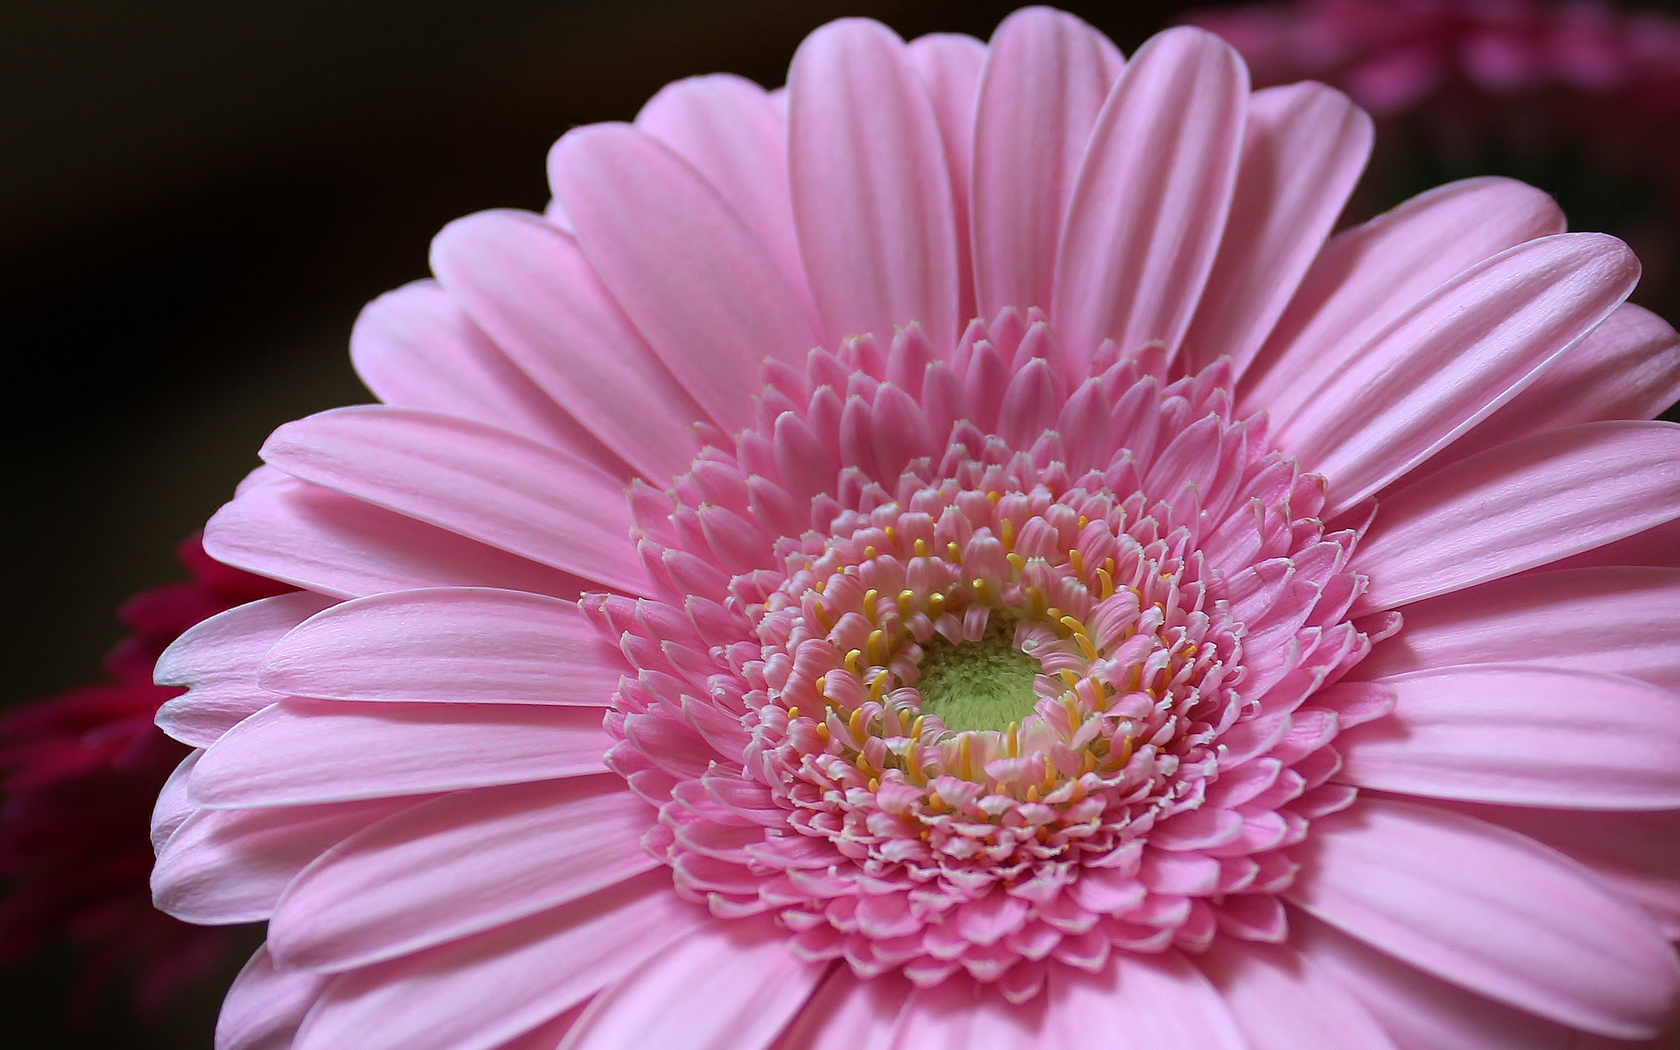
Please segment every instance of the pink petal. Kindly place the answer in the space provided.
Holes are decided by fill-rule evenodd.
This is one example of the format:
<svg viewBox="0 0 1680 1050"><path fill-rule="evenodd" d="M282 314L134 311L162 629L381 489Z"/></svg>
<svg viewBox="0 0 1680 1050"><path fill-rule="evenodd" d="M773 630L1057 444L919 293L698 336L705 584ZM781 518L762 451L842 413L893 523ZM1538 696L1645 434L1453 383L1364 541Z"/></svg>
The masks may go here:
<svg viewBox="0 0 1680 1050"><path fill-rule="evenodd" d="M774 1050L857 1050L887 1046L902 1010L912 994L912 985L898 973L891 973L867 980L858 979L847 965L833 967L774 1045Z"/></svg>
<svg viewBox="0 0 1680 1050"><path fill-rule="evenodd" d="M194 800L215 807L292 805L416 794L581 775L599 771L611 739L601 727L599 709L500 705L357 704L293 699L273 706L239 724L202 755L189 785Z"/></svg>
<svg viewBox="0 0 1680 1050"><path fill-rule="evenodd" d="M1351 567L1370 576L1370 587L1353 606L1354 615L1388 609L1492 580L1594 548L1680 516L1680 425L1606 420L1524 438L1450 466L1387 496L1372 526L1354 552Z"/></svg>
<svg viewBox="0 0 1680 1050"><path fill-rule="evenodd" d="M1372 137L1371 119L1340 92L1308 82L1258 91L1251 97L1241 160L1230 212L1212 271L1185 341L1189 369L1199 369L1226 355L1231 358L1235 374L1240 377L1287 306L1330 231L1369 156Z"/></svg>
<svg viewBox="0 0 1680 1050"><path fill-rule="evenodd" d="M157 712L157 723L169 736L195 747L207 747L233 726L278 699L257 686L257 676L265 654L278 640L304 620L332 604L332 600L316 593L298 592L255 601L206 619L186 631L160 656L153 670L157 684L189 687L185 695L166 701Z"/></svg>
<svg viewBox="0 0 1680 1050"><path fill-rule="evenodd" d="M664 86L636 115L635 126L669 148L702 175L734 211L774 259L788 286L800 296L800 304L813 311L794 225L788 175L786 114L759 85L730 73L691 77Z"/></svg>
<svg viewBox="0 0 1680 1050"><path fill-rule="evenodd" d="M1680 652L1674 642L1680 635L1680 570L1660 568L1602 567L1525 573L1413 604L1405 609L1403 631L1376 647L1354 673L1361 679L1375 679L1410 671L1462 664L1522 662L1595 671L1610 671L1680 692Z"/></svg>
<svg viewBox="0 0 1680 1050"><path fill-rule="evenodd" d="M207 925L224 925L267 920L291 879L318 856L360 829L414 803L414 799L404 798L261 810L200 810L187 819L159 852L151 879L154 906L184 921Z"/></svg>
<svg viewBox="0 0 1680 1050"><path fill-rule="evenodd" d="M1055 1020L1055 1007L1047 1008L1042 996L1020 1006L1009 1003L997 991L958 975L933 986L915 988L905 1000L891 1041L881 1044L887 1050L979 1050L982 1046L1008 1047L1012 1050L1048 1050L1057 1044L1043 1026ZM1120 1044L1111 1041L1106 1045L1119 1048Z"/></svg>
<svg viewBox="0 0 1680 1050"><path fill-rule="evenodd" d="M189 797L188 788L191 774L204 751L195 750L179 763L162 785L151 817L150 838L154 854L160 852L180 826L201 808Z"/></svg>
<svg viewBox="0 0 1680 1050"><path fill-rule="evenodd" d="M1627 296L1640 274L1637 261L1623 242L1601 234L1562 234L1517 246L1448 280L1361 349L1343 358L1314 388L1305 383L1269 404L1274 423L1273 441L1331 481L1326 518L1349 508L1418 466L1533 380L1546 365L1588 333Z"/></svg>
<svg viewBox="0 0 1680 1050"><path fill-rule="evenodd" d="M1357 999L1309 959L1288 947L1221 938L1196 961L1218 990L1246 1040L1249 1050L1393 1050L1393 1043Z"/></svg>
<svg viewBox="0 0 1680 1050"><path fill-rule="evenodd" d="M1362 787L1428 797L1570 809L1647 810L1680 806L1680 697L1668 690L1616 675L1509 664L1488 664L1412 672L1382 680L1398 697L1393 715L1344 732L1337 742L1345 760L1340 778Z"/></svg>
<svg viewBox="0 0 1680 1050"><path fill-rule="evenodd" d="M327 979L311 974L277 972L265 946L259 947L242 969L225 996L215 1029L215 1050L291 1050L298 1026L324 990Z"/></svg>
<svg viewBox="0 0 1680 1050"><path fill-rule="evenodd" d="M300 1031L294 1050L488 1050L560 1014L632 970L693 927L708 921L704 909L676 899L667 874L652 872L536 917L419 953L344 974L331 985Z"/></svg>
<svg viewBox="0 0 1680 1050"><path fill-rule="evenodd" d="M896 326L918 321L934 346L954 345L958 332L959 274L954 210L944 150L934 109L901 40L882 24L862 19L843 19L818 28L800 45L789 74L789 152L795 216L805 265L829 342L868 331L885 340Z"/></svg>
<svg viewBox="0 0 1680 1050"><path fill-rule="evenodd" d="M974 117L973 261L980 317L993 318L1003 307L1048 307L1052 301L1058 237L1090 133L1124 61L1105 36L1070 14L1034 6L1009 15L995 30Z"/></svg>
<svg viewBox="0 0 1680 1050"><path fill-rule="evenodd" d="M265 461L290 474L538 562L639 594L650 586L627 538L631 521L621 482L564 452L462 419L381 405L334 409L282 426L271 435L261 451Z"/></svg>
<svg viewBox="0 0 1680 1050"><path fill-rule="evenodd" d="M415 806L360 831L320 857L291 884L269 923L269 945L287 967L325 971L355 969L467 936L578 899L657 867L661 861L641 848L641 837L654 822L655 812L629 792L619 777L606 775L457 792Z"/></svg>
<svg viewBox="0 0 1680 1050"><path fill-rule="evenodd" d="M353 328L350 341L351 357L358 375L384 404L459 415L561 448L596 448L601 443L578 420L559 410L550 396L536 386L434 281L416 281L378 297L364 307Z"/></svg>
<svg viewBox="0 0 1680 1050"><path fill-rule="evenodd" d="M608 705L627 666L620 652L585 621L576 604L525 592L472 588L442 588L400 592L349 601L308 621L271 648L262 674L264 688L283 694L331 699Z"/></svg>
<svg viewBox="0 0 1680 1050"><path fill-rule="evenodd" d="M1309 269L1290 304L1244 376L1238 409L1245 416L1290 397L1298 400L1302 387L1311 385L1403 315L1435 287L1477 263L1528 240L1564 231L1564 215L1546 194L1510 179L1480 178L1448 184L1414 198L1368 222L1332 237Z"/></svg>
<svg viewBox="0 0 1680 1050"><path fill-rule="evenodd" d="M417 587L466 585L520 589L576 600L586 582L578 577L322 487L282 476L279 481L245 489L215 514L205 528L205 549L219 561L324 594L349 597Z"/></svg>
<svg viewBox="0 0 1680 1050"><path fill-rule="evenodd" d="M1107 336L1115 338L1123 351L1135 350L1150 340L1162 340L1169 351L1176 349L1187 329L1214 260L1225 224L1240 157L1248 88L1246 71L1238 55L1215 36L1189 27L1176 27L1152 37L1120 75L1096 124L1070 199L1059 246L1052 314L1058 334L1077 361L1087 358Z"/></svg>
<svg viewBox="0 0 1680 1050"><path fill-rule="evenodd" d="M1644 912L1610 893L1570 861L1520 835L1445 810L1364 795L1346 811L1316 820L1302 871L1289 895L1307 911L1393 956L1484 995L1572 1027L1619 1038L1644 1038L1655 1034L1680 988L1680 961Z"/></svg>
<svg viewBox="0 0 1680 1050"><path fill-rule="evenodd" d="M566 1040L567 1050L617 1050L628 1047L657 1047L672 1050L760 1050L770 1045L787 1022L796 1014L827 971L826 965L804 962L788 954L785 932L744 922L715 921L700 926L597 996Z"/></svg>
<svg viewBox="0 0 1680 1050"><path fill-rule="evenodd" d="M936 33L921 36L907 43L906 50L932 102L950 176L956 237L959 290L958 318L973 318L976 309L973 277L969 204L971 197L975 113L978 90L988 47L980 41L964 34Z"/></svg>
<svg viewBox="0 0 1680 1050"><path fill-rule="evenodd" d="M1206 977L1180 953L1172 952L1162 955L1116 954L1100 974L1088 975L1065 967L1051 970L1044 1047L1071 1050L1249 1050L1222 995Z"/></svg>
<svg viewBox="0 0 1680 1050"><path fill-rule="evenodd" d="M680 383L718 424L731 431L752 422L752 405L743 392L756 387L764 358L798 362L820 339L799 288L791 284L771 251L700 173L657 140L629 125L597 124L573 130L555 144L549 159L550 181L577 229L578 242L604 284Z"/></svg>
<svg viewBox="0 0 1680 1050"><path fill-rule="evenodd" d="M637 472L661 485L686 467L697 447L691 425L703 416L702 410L630 323L572 238L533 214L502 209L461 218L445 227L432 242L431 265L450 295L549 396L579 420L602 444ZM607 470L621 478L627 471Z"/></svg>

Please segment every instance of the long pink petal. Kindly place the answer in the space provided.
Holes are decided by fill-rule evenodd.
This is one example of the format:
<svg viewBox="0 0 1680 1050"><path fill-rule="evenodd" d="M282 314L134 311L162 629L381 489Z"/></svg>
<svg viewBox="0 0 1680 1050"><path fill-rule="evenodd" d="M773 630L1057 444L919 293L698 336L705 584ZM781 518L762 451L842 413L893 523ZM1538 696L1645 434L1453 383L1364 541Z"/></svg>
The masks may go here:
<svg viewBox="0 0 1680 1050"><path fill-rule="evenodd" d="M525 592L472 588L447 588L408 591L348 601L303 624L270 649L261 678L264 687L276 693L330 699L607 705L628 667L621 653L585 621L576 604Z"/></svg>
<svg viewBox="0 0 1680 1050"><path fill-rule="evenodd" d="M1059 233L1093 126L1124 61L1108 39L1073 15L1034 6L1009 15L994 32L974 118L973 262L980 317L993 318L1003 307L1049 307L1052 300Z"/></svg>
<svg viewBox="0 0 1680 1050"><path fill-rule="evenodd" d="M695 926L708 921L705 909L679 900L671 890L669 875L652 872L539 916L395 960L346 973L333 982L300 1031L294 1050L489 1050L562 1013L626 974Z"/></svg>
<svg viewBox="0 0 1680 1050"><path fill-rule="evenodd" d="M1042 996L1020 1006L1009 1003L998 992L958 975L931 987L915 988L906 996L891 1040L883 1045L883 1050L975 1050L989 1046L1017 1048L1021 1050L1048 1050L1053 1046L1074 1047L1053 1041L1057 1035L1044 1027L1057 1017L1053 1006L1048 1008ZM1109 1042L1110 1048L1123 1045Z"/></svg>
<svg viewBox="0 0 1680 1050"><path fill-rule="evenodd" d="M1370 587L1353 606L1355 615L1396 607L1509 575L1609 543L1680 516L1680 426L1655 422L1608 421L1584 424L1521 439L1443 469L1386 497L1372 526L1356 549L1350 566L1370 576Z"/></svg>
<svg viewBox="0 0 1680 1050"><path fill-rule="evenodd" d="M715 921L699 927L609 987L592 1002L566 1040L567 1050L619 1050L626 1047L657 1047L672 1050L762 1050L770 1045L790 1019L798 1012L827 971L827 965L805 962L789 954L784 933L772 927L743 922Z"/></svg>
<svg viewBox="0 0 1680 1050"><path fill-rule="evenodd" d="M1052 316L1063 345L1078 361L1087 358L1105 338L1114 337L1125 352L1157 339L1175 351L1186 332L1214 260L1225 224L1239 163L1248 92L1246 69L1226 43L1200 30L1180 26L1152 37L1125 68L1098 118L1068 206L1058 250Z"/></svg>
<svg viewBox="0 0 1680 1050"><path fill-rule="evenodd" d="M942 140L933 106L899 38L879 22L845 18L817 29L800 45L789 73L789 154L795 218L805 265L828 340L871 331L880 339L889 339L894 327L918 321L935 347L953 346L958 333L959 276L955 215Z"/></svg>
<svg viewBox="0 0 1680 1050"><path fill-rule="evenodd" d="M988 47L975 37L954 33L931 33L909 41L905 49L933 104L951 183L959 286L958 319L971 318L976 312L969 213L972 190L973 149L977 96Z"/></svg>
<svg viewBox="0 0 1680 1050"><path fill-rule="evenodd" d="M1417 603L1405 608L1403 630L1374 649L1353 673L1361 680L1420 670L1462 664L1518 662L1595 671L1611 671L1680 692L1680 570L1648 567L1601 567L1525 573Z"/></svg>
<svg viewBox="0 0 1680 1050"><path fill-rule="evenodd" d="M910 997L913 986L899 974L891 973L866 980L859 979L846 964L832 968L776 1042L773 1050L887 1050L902 1009Z"/></svg>
<svg viewBox="0 0 1680 1050"><path fill-rule="evenodd" d="M324 990L328 979L313 974L277 972L265 946L258 948L239 973L225 996L215 1029L215 1050L291 1050L298 1026Z"/></svg>
<svg viewBox="0 0 1680 1050"><path fill-rule="evenodd" d="M188 687L188 693L165 702L157 713L157 725L174 738L195 747L207 747L234 725L278 699L256 685L264 654L284 635L311 616L334 603L331 598L308 592L297 592L251 602L206 619L188 629L159 658L153 670L157 684Z"/></svg>
<svg viewBox="0 0 1680 1050"><path fill-rule="evenodd" d="M337 843L291 883L269 923L269 945L276 958L289 967L333 972L362 967L496 927L585 896L659 866L660 861L640 846L641 837L654 822L655 812L629 792L621 779L611 774L452 793L408 809Z"/></svg>
<svg viewBox="0 0 1680 1050"><path fill-rule="evenodd" d="M527 590L575 601L587 583L578 577L404 515L307 482L282 476L280 480L243 490L212 517L205 530L204 547L216 560L327 595L353 597L409 588L439 586L485 586Z"/></svg>
<svg viewBox="0 0 1680 1050"><path fill-rule="evenodd" d="M1197 964L1212 980L1239 1027L1250 1050L1394 1050L1394 1044L1358 1000L1308 958L1285 946L1218 938L1210 950L1197 957Z"/></svg>
<svg viewBox="0 0 1680 1050"><path fill-rule="evenodd" d="M182 824L201 808L187 793L192 771L203 754L203 750L194 750L173 769L160 789L151 817L150 838L154 853L159 853Z"/></svg>
<svg viewBox="0 0 1680 1050"><path fill-rule="evenodd" d="M697 447L691 426L703 416L702 410L633 327L572 238L534 214L509 210L483 212L451 222L433 239L430 264L451 297L548 396L564 408L635 471L660 485L685 468Z"/></svg>
<svg viewBox="0 0 1680 1050"><path fill-rule="evenodd" d="M1044 1047L1072 1050L1250 1050L1220 992L1184 955L1174 952L1162 955L1115 954L1102 972L1093 976L1065 967L1051 971Z"/></svg>
<svg viewBox="0 0 1680 1050"><path fill-rule="evenodd" d="M772 253L721 195L693 167L655 139L627 124L596 124L573 130L555 144L549 159L550 181L577 229L578 243L608 289L667 367L715 422L731 431L752 422L752 405L744 391L756 389L763 359L798 361L821 340L799 289L790 282Z"/></svg>
<svg viewBox="0 0 1680 1050"><path fill-rule="evenodd" d="M774 258L788 286L801 296L801 303L813 309L794 226L788 172L786 115L765 90L749 80L729 73L685 78L665 86L644 105L635 118L635 126L662 143L695 168L719 193Z"/></svg>
<svg viewBox="0 0 1680 1050"><path fill-rule="evenodd" d="M1627 296L1639 276L1638 262L1623 242L1601 234L1563 234L1519 245L1448 280L1361 349L1346 356L1314 386L1306 383L1270 403L1276 444L1331 481L1325 517L1334 516L1408 473L1534 380L1546 366L1594 328Z"/></svg>
<svg viewBox="0 0 1680 1050"><path fill-rule="evenodd" d="M359 704L293 699L273 706L237 725L201 757L190 782L191 796L201 804L219 807L276 806L418 794L581 775L600 771L611 738L600 728L600 709L508 705Z"/></svg>
<svg viewBox="0 0 1680 1050"><path fill-rule="evenodd" d="M1561 209L1543 192L1506 178L1479 178L1452 183L1421 194L1370 221L1332 237L1308 271L1289 306L1243 377L1238 405L1245 416L1289 397L1299 398L1301 386L1309 386L1391 324L1435 287L1475 264L1528 240L1563 232L1565 224Z"/></svg>
<svg viewBox="0 0 1680 1050"><path fill-rule="evenodd" d="M463 419L382 405L331 410L279 427L262 447L264 461L290 474L538 562L638 594L651 586L627 539L631 518L620 481L561 451Z"/></svg>
<svg viewBox="0 0 1680 1050"><path fill-rule="evenodd" d="M402 798L259 810L200 810L185 821L160 851L151 878L154 906L184 921L214 926L267 920L290 881L321 854L364 827L415 803L413 799Z"/></svg>
<svg viewBox="0 0 1680 1050"><path fill-rule="evenodd" d="M1317 83L1307 82L1257 91L1250 100L1242 157L1230 212L1211 274L1184 342L1190 370L1199 369L1226 355L1231 358L1235 376L1240 377L1289 303L1331 229L1369 156L1373 132L1370 118L1341 93Z"/></svg>
<svg viewBox="0 0 1680 1050"><path fill-rule="evenodd" d="M1362 787L1425 797L1571 809L1650 810L1680 806L1680 694L1618 675L1513 664L1487 664L1419 671L1382 679L1398 698L1391 716L1345 731L1337 740L1345 763L1340 777Z"/></svg>
<svg viewBox="0 0 1680 1050"><path fill-rule="evenodd" d="M1680 989L1680 960L1649 918L1635 906L1615 896L1565 858L1516 833L1437 808L1362 795L1348 810L1316 820L1302 870L1288 895L1305 910L1393 956L1481 994L1566 1025L1616 1038L1646 1038L1656 1033Z"/></svg>

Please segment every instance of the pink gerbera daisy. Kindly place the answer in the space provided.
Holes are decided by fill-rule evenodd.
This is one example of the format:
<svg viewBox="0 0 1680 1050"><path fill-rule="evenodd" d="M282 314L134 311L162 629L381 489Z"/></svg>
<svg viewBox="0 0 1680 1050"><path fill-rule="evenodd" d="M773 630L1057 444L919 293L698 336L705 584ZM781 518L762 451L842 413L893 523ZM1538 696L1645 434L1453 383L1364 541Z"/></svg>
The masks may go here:
<svg viewBox="0 0 1680 1050"><path fill-rule="evenodd" d="M269 920L268 941L229 992L221 1050L993 1047L1309 1050L1569 1046L1581 1035L1644 1039L1661 1029L1679 990L1680 881L1669 868L1680 800L1679 428L1648 421L1680 387L1680 339L1654 315L1624 304L1639 266L1613 237L1570 233L1546 196L1503 179L1454 183L1326 241L1370 147L1369 121L1340 93L1313 83L1255 92L1231 48L1195 28L1160 34L1128 60L1076 18L1034 8L1008 18L990 42L934 35L907 44L873 21L831 23L801 45L785 94L722 75L671 84L630 124L576 128L552 150L550 213L487 212L450 225L434 243L435 275L370 304L351 339L358 370L386 404L326 412L277 430L256 473L206 531L215 557L303 588L206 621L164 655L161 680L191 686L159 722L197 748L159 800L158 903L196 922Z"/></svg>

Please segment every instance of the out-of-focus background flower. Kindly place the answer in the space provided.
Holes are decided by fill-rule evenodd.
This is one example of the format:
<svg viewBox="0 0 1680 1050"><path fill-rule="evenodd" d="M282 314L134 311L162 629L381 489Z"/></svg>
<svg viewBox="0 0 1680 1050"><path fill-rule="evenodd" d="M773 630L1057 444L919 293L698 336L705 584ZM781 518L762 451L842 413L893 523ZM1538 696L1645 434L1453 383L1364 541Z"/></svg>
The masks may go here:
<svg viewBox="0 0 1680 1050"><path fill-rule="evenodd" d="M174 550L227 497L273 426L316 410L369 398L350 370L345 340L363 301L424 273L427 241L448 219L491 206L542 207L546 147L572 124L629 118L666 81L720 69L779 84L797 42L817 24L848 13L878 17L907 37L938 30L986 35L1015 4L1002 0L862 2L759 0L507 0L469 5L424 0L18 1L0 9L0 347L9 370L10 545L0 705L10 707L108 680L101 661L126 633L114 611L136 592L188 577ZM1676 322L1680 314L1680 22L1680 0L1615 5L1514 0L1304 0L1221 9L1168 0L1062 3L1131 50L1151 32L1187 17L1229 35L1266 83L1313 77L1346 89L1379 116L1378 156L1347 218L1363 218L1441 180L1494 172L1527 179L1558 195L1576 229L1605 229L1631 241L1647 265L1639 300ZM217 1000L241 953L211 945L226 958L210 977L173 1000L117 969L106 984L87 983L88 949L51 936L22 963L0 964L0 1045L23 1048L207 1048ZM54 738L114 755L112 729L76 728ZM89 806L66 836L87 838L110 812Z"/></svg>

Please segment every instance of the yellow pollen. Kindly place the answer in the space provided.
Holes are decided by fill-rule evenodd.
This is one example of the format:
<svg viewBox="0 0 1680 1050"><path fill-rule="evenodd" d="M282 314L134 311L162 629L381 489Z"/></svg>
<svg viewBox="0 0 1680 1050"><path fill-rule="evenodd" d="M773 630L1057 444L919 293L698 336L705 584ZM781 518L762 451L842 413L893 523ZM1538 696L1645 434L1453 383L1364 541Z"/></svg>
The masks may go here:
<svg viewBox="0 0 1680 1050"><path fill-rule="evenodd" d="M862 777L873 777L877 772L873 767L860 752L853 766Z"/></svg>
<svg viewBox="0 0 1680 1050"><path fill-rule="evenodd" d="M960 776L966 780L973 778L971 743L971 734L965 732L959 736L958 744Z"/></svg>
<svg viewBox="0 0 1680 1050"><path fill-rule="evenodd" d="M897 545L897 539L895 526L888 525L883 528L884 535L890 544Z"/></svg>
<svg viewBox="0 0 1680 1050"><path fill-rule="evenodd" d="M971 588L974 593L976 601L985 604L990 604L989 589L986 580L982 578L976 577L971 582Z"/></svg>
<svg viewBox="0 0 1680 1050"><path fill-rule="evenodd" d="M1039 801L1039 794L1037 785L1028 785L1025 792L1025 800L1030 803L1035 803Z"/></svg>
<svg viewBox="0 0 1680 1050"><path fill-rule="evenodd" d="M994 491L989 491L986 495L990 502L995 506L999 501L1001 497L1001 493Z"/></svg>
<svg viewBox="0 0 1680 1050"><path fill-rule="evenodd" d="M1074 548L1069 550L1068 554L1070 567L1076 576L1083 576L1083 555L1078 549Z"/></svg>
<svg viewBox="0 0 1680 1050"><path fill-rule="evenodd" d="M884 664L886 660L885 645L885 632L878 628L871 632L866 643L868 656L871 664L877 665Z"/></svg>
<svg viewBox="0 0 1680 1050"><path fill-rule="evenodd" d="M879 593L876 589L872 588L865 591L861 608L865 616L872 622L877 622L877 604L879 597Z"/></svg>
<svg viewBox="0 0 1680 1050"><path fill-rule="evenodd" d="M818 579L812 583L811 588L814 591L819 594L823 594L826 586L826 579Z"/></svg>
<svg viewBox="0 0 1680 1050"><path fill-rule="evenodd" d="M912 614L912 601L915 593L906 589L900 591L896 600L897 609L901 620L909 619Z"/></svg>
<svg viewBox="0 0 1680 1050"><path fill-rule="evenodd" d="M868 783L868 792L875 793L879 791L879 779L872 777Z"/></svg>
<svg viewBox="0 0 1680 1050"><path fill-rule="evenodd" d="M912 741L907 751L907 772L911 779L919 785L925 784L925 778L922 771L921 756L921 748L918 742Z"/></svg>
<svg viewBox="0 0 1680 1050"><path fill-rule="evenodd" d="M1045 616L1047 620L1054 622L1060 622L1063 618L1063 613L1058 607L1050 607L1045 610Z"/></svg>
<svg viewBox="0 0 1680 1050"><path fill-rule="evenodd" d="M816 732L819 738L826 744L830 737L830 732L825 721L816 723Z"/></svg>
<svg viewBox="0 0 1680 1050"><path fill-rule="evenodd" d="M1118 758L1115 764L1116 768L1123 767L1127 764L1132 756L1133 750L1133 740L1129 734L1122 738L1121 746Z"/></svg>
<svg viewBox="0 0 1680 1050"><path fill-rule="evenodd" d="M945 597L942 593L934 592L928 596L927 603L927 613L930 618L937 619L943 611Z"/></svg>
<svg viewBox="0 0 1680 1050"><path fill-rule="evenodd" d="M1086 633L1080 631L1075 634L1075 640L1087 660L1095 660L1100 655Z"/></svg>
<svg viewBox="0 0 1680 1050"><path fill-rule="evenodd" d="M833 629L833 622L826 609L821 602L813 602L813 610L819 624L825 633Z"/></svg>
<svg viewBox="0 0 1680 1050"><path fill-rule="evenodd" d="M881 702L883 698L883 694L888 676L887 672L883 670L872 679L869 686L869 693L872 699L877 702Z"/></svg>
<svg viewBox="0 0 1680 1050"><path fill-rule="evenodd" d="M787 709L787 717L790 722L798 718L799 716L799 710L798 706L792 706Z"/></svg>
<svg viewBox="0 0 1680 1050"><path fill-rule="evenodd" d="M1113 557L1109 557L1104 560L1103 567L1108 573L1112 577L1116 567L1115 561Z"/></svg>
<svg viewBox="0 0 1680 1050"><path fill-rule="evenodd" d="M932 813L939 814L945 812L947 808L937 792L931 792L928 797L927 807Z"/></svg>
<svg viewBox="0 0 1680 1050"><path fill-rule="evenodd" d="M1025 561L1018 553L1011 552L1006 555L1007 561L1014 570L1018 574L1024 571Z"/></svg>
<svg viewBox="0 0 1680 1050"><path fill-rule="evenodd" d="M918 742L922 736L922 732L925 722L925 716L918 715L912 723L909 736Z"/></svg>
<svg viewBox="0 0 1680 1050"><path fill-rule="evenodd" d="M1082 725L1083 719L1080 713L1075 699L1072 694L1064 694L1061 699L1069 719L1070 732L1075 731Z"/></svg>
<svg viewBox="0 0 1680 1050"><path fill-rule="evenodd" d="M913 548L915 556L920 557L928 557L928 548L925 540L919 538L914 541Z"/></svg>
<svg viewBox="0 0 1680 1050"><path fill-rule="evenodd" d="M1084 515L1079 515L1076 524L1076 530L1083 531L1089 523L1088 517Z"/></svg>
<svg viewBox="0 0 1680 1050"><path fill-rule="evenodd" d="M1099 710L1106 710L1107 706L1107 695L1101 680L1093 676L1090 680L1092 693Z"/></svg>
<svg viewBox="0 0 1680 1050"><path fill-rule="evenodd" d="M1086 628L1082 621L1070 615L1063 615L1056 618L1059 622L1075 635L1086 635Z"/></svg>
<svg viewBox="0 0 1680 1050"><path fill-rule="evenodd" d="M1111 574L1104 568L1098 568L1097 573L1099 584L1099 596L1101 600L1105 600L1114 594L1114 586Z"/></svg>
<svg viewBox="0 0 1680 1050"><path fill-rule="evenodd" d="M999 533L1001 541L1006 548L1013 549L1014 537L1014 528L1011 520L1007 518L1002 518L999 523Z"/></svg>
<svg viewBox="0 0 1680 1050"><path fill-rule="evenodd" d="M1055 768L1047 756L1042 759L1045 771L1044 777L1040 785L1042 794L1049 794L1055 789Z"/></svg>
<svg viewBox="0 0 1680 1050"><path fill-rule="evenodd" d="M954 541L949 541L946 546L947 556L949 560L958 565L962 564L962 555L960 546Z"/></svg>
<svg viewBox="0 0 1680 1050"><path fill-rule="evenodd" d="M1019 748L1018 735L1018 724L1012 721L1007 728L1006 737L1006 755L1009 757L1017 757Z"/></svg>
<svg viewBox="0 0 1680 1050"><path fill-rule="evenodd" d="M866 545L863 555L863 559L867 561L875 559L877 556L877 549L872 545Z"/></svg>
<svg viewBox="0 0 1680 1050"><path fill-rule="evenodd" d="M1058 675L1070 690L1076 688L1081 676L1071 669L1065 668L1058 672Z"/></svg>
<svg viewBox="0 0 1680 1050"><path fill-rule="evenodd" d="M848 652L844 659L844 666L846 671L856 676L859 672L858 664L863 654L860 650L854 649Z"/></svg>

